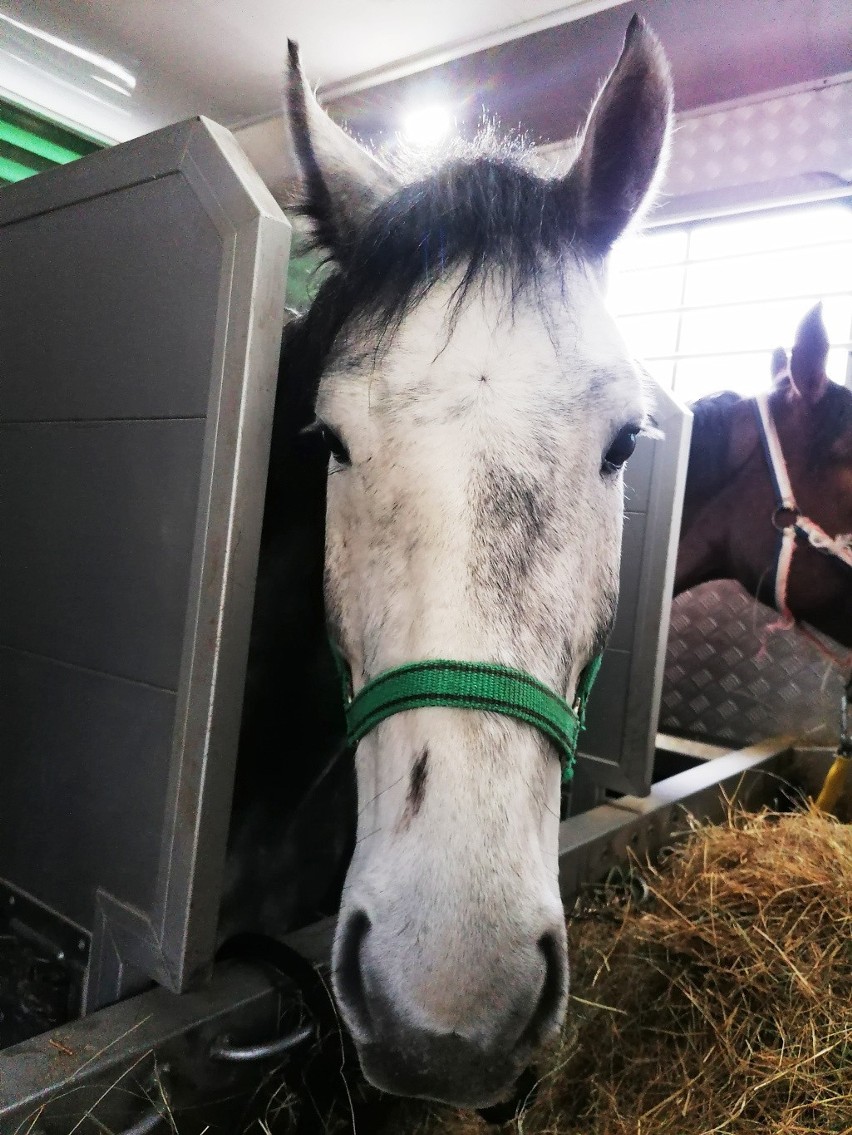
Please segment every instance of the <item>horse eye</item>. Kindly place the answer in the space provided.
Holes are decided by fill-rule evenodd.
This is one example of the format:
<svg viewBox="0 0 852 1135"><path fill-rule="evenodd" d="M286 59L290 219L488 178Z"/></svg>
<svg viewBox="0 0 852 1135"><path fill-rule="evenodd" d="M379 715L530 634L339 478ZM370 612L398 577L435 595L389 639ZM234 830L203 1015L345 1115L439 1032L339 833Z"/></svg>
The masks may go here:
<svg viewBox="0 0 852 1135"><path fill-rule="evenodd" d="M325 423L317 420L316 427L332 457L341 465L347 466L351 464L351 458L347 447L338 435Z"/></svg>
<svg viewBox="0 0 852 1135"><path fill-rule="evenodd" d="M629 425L622 428L618 433L604 456L602 466L602 472L613 473L621 469L633 453L635 449L639 428L634 425Z"/></svg>

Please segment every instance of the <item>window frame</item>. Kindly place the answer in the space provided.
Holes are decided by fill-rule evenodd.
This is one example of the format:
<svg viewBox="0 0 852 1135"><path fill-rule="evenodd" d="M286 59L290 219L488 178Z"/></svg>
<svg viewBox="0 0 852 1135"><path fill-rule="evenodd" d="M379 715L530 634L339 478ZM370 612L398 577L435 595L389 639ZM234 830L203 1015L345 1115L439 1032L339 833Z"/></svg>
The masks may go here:
<svg viewBox="0 0 852 1135"><path fill-rule="evenodd" d="M724 225L786 214L796 217L811 209L840 204L848 208L852 222L852 192L847 188L843 193L815 194L807 200L767 202L763 206L713 212L700 216L663 218L646 226L643 232L626 237L624 244L635 249L644 241L668 233L684 233L683 254L643 264L620 264L624 250L616 248L610 282L616 293L611 306L630 344L630 327L638 322L669 318L668 334L675 319L673 344L666 349L637 351L637 355L656 380L688 402L711 392L707 384L689 380L689 363L715 359L724 372L723 362L755 357L755 376L747 383L728 379L721 372L714 389L738 389L743 394L755 393L763 375L767 387L770 379L769 362L773 348L783 346L789 350L797 322L818 301L847 301L848 320L845 338L832 337L828 371L833 380L852 386L852 266L841 288L790 290L781 294L758 294L749 298L689 300L690 270L708 264L730 264L735 271L737 262L759 262L760 258L823 249L849 248L848 264L852 265L852 228L838 239L809 240L792 238L789 244L759 247L713 255L693 255L694 234L715 225ZM776 306L796 308L782 341L748 346L722 346L716 350L684 350L684 328L690 314L754 307L766 311ZM618 302L619 277L630 276L640 280L651 272L681 272L678 302L655 303L644 308ZM651 329L645 339L654 337Z"/></svg>

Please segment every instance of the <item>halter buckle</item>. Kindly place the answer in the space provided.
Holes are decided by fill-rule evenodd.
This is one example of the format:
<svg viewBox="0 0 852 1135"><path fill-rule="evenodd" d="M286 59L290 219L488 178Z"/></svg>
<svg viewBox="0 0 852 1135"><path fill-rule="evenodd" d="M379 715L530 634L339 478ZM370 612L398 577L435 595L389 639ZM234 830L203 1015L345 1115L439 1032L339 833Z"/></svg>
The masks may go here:
<svg viewBox="0 0 852 1135"><path fill-rule="evenodd" d="M790 527L795 527L799 520L801 515L797 508L781 504L773 511L772 518L772 524L776 531L781 532Z"/></svg>

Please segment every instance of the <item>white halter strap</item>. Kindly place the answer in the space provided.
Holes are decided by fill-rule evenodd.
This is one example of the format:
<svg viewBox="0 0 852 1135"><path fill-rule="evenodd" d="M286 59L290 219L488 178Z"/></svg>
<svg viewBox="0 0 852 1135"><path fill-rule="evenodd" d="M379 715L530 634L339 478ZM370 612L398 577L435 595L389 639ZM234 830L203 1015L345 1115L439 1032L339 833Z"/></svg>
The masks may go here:
<svg viewBox="0 0 852 1135"><path fill-rule="evenodd" d="M769 403L769 396L764 393L756 396L759 429L776 500L772 521L781 534L776 564L774 594L776 608L787 619L794 619L787 603L788 578L798 535L804 538L818 551L834 556L852 569L852 534L831 536L812 520L800 514L795 498ZM780 513L792 513L788 524L779 524Z"/></svg>

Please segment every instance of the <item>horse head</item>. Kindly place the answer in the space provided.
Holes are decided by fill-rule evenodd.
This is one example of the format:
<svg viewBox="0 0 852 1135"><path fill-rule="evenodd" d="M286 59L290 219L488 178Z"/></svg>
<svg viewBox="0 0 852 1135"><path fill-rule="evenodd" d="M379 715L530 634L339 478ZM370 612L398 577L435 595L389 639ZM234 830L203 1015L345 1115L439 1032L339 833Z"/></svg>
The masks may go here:
<svg viewBox="0 0 852 1135"><path fill-rule="evenodd" d="M289 337L315 370L299 376L312 396L317 427L328 447L325 592L329 632L355 697L375 679L409 663L449 660L509 669L571 704L584 669L601 650L616 609L623 503L622 468L647 417L642 381L605 305L607 252L650 194L668 134L672 95L666 59L655 36L634 18L620 59L592 108L575 163L563 178L537 176L516 149L481 144L414 178L382 164L333 123L313 97L291 46L289 118L303 177L303 209L332 266L309 313ZM550 736L534 720L445 702L386 715L360 738L356 754L359 806L357 841L346 882L333 951L334 992L369 1081L389 1091L475 1107L504 1097L539 1045L559 1032L568 999L566 936L558 882L559 760Z"/></svg>
<svg viewBox="0 0 852 1135"><path fill-rule="evenodd" d="M708 579L736 578L751 594L776 608L780 525L795 518L778 516L778 489L765 452L756 401L728 393L699 400L696 404L675 585L676 594ZM773 353L773 390L766 401L799 513L813 522L843 551L852 532L852 392L829 380L826 370L829 342L819 303L801 320L789 359L781 347ZM852 648L852 569L843 557L810 540L805 530L798 533L786 572L783 603L794 617L817 628L843 645Z"/></svg>

